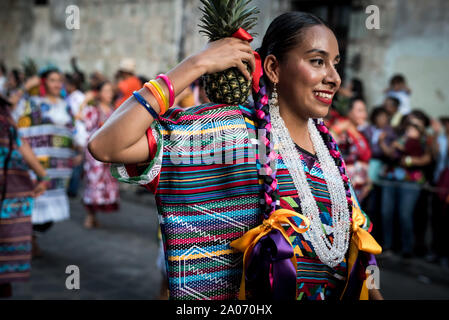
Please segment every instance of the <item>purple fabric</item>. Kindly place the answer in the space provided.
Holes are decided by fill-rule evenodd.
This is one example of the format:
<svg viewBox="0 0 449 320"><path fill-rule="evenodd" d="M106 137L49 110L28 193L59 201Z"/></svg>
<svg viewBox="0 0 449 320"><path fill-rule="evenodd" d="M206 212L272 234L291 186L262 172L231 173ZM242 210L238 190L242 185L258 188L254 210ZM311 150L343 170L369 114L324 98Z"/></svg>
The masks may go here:
<svg viewBox="0 0 449 320"><path fill-rule="evenodd" d="M299 146L295 143L295 145L297 149L302 155L304 159L309 170L309 172L312 168L314 164L317 159L317 156L310 153Z"/></svg>
<svg viewBox="0 0 449 320"><path fill-rule="evenodd" d="M280 231L273 229L270 233L260 239L253 249L250 256L248 266L246 272L246 281L248 290L252 299L267 299L267 297L276 300L294 300L296 297L296 268L290 260L293 256L293 251L291 246L282 235ZM270 281L270 271L271 273L272 285Z"/></svg>

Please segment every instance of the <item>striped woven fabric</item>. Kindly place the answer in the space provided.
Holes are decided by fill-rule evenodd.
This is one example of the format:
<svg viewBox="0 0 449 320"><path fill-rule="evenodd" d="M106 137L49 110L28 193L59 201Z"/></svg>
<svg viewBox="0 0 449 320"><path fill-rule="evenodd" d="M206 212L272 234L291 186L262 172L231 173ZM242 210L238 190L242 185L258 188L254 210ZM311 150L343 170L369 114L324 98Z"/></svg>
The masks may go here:
<svg viewBox="0 0 449 320"><path fill-rule="evenodd" d="M230 242L242 236L245 232L261 223L259 195L260 189L256 159L256 130L251 109L241 106L207 104L186 109L172 108L158 121L153 122L147 132L151 162L133 165L114 164L111 168L112 173L119 181L143 185L155 194L159 213L167 266L171 299L212 299L221 300L237 298L242 274L242 255L229 247ZM346 271L345 261L334 269L328 268L317 259L306 233L303 238L287 228L298 258L298 286L299 298L317 299L329 297L335 287L345 279ZM313 193L321 208L323 224L326 230L331 230L331 214L328 193L317 161L310 173L304 162L309 182L313 187ZM279 156L277 164L282 207L299 211L297 196L291 176Z"/></svg>
<svg viewBox="0 0 449 320"><path fill-rule="evenodd" d="M40 224L52 221L61 221L69 218L69 204L66 192L67 185L72 172L72 160L76 153L74 149L74 140L75 134L74 121L70 107L61 99L54 103L50 102L47 98L33 96L21 101L24 105L23 112L18 119L19 132L23 138L27 140L35 154L46 170L48 175L51 179L49 186L44 194L36 199L32 217L33 224ZM34 176L34 173L30 172Z"/></svg>
<svg viewBox="0 0 449 320"><path fill-rule="evenodd" d="M0 193L5 185L5 163L8 162L6 173L7 185L4 198L1 204L0 217L0 284L5 283L28 280L30 275L31 265L31 238L32 233L31 214L34 202L33 195L33 190L34 186L28 173L28 168L21 154L18 150L21 144L16 128L12 124L12 120L5 108L0 106ZM6 161L8 157L10 161Z"/></svg>
<svg viewBox="0 0 449 320"><path fill-rule="evenodd" d="M346 259L335 268L331 268L320 261L315 252L308 233L300 234L294 232L293 228L289 227L286 231L292 244L297 260L297 273L298 299L322 300L338 298L345 284L347 269ZM329 194L319 162L316 160L310 170L304 158L304 155L299 148L300 156L307 179L320 210L321 221L329 240L332 242L332 218L331 203ZM300 211L300 203L295 186L285 165L281 157L279 158L277 176L280 189L281 206L291 210ZM302 223L295 216L294 219L295 223Z"/></svg>

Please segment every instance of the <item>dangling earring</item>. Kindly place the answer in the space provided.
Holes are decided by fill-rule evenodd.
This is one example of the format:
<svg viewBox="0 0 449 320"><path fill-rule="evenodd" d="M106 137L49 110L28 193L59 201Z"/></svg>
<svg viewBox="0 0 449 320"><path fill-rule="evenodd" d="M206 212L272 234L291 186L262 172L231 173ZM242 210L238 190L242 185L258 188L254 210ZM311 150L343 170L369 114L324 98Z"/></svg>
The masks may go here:
<svg viewBox="0 0 449 320"><path fill-rule="evenodd" d="M273 86L273 91L271 95L271 99L269 101L270 107L278 107L278 95L276 85L276 83L274 83Z"/></svg>

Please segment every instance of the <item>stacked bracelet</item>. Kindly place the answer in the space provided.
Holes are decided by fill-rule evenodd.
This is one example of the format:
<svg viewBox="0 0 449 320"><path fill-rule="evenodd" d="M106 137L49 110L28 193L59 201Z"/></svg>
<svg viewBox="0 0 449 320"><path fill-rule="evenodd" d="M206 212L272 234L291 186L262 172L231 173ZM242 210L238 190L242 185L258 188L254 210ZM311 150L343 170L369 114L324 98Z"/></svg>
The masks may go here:
<svg viewBox="0 0 449 320"><path fill-rule="evenodd" d="M152 93L156 100L159 105L161 112L160 110L160 114L164 114L167 111L166 106L162 97L158 90L155 88L151 82L148 82L143 85Z"/></svg>
<svg viewBox="0 0 449 320"><path fill-rule="evenodd" d="M154 119L158 119L159 117L159 115L157 113L145 99L136 91L134 91L133 94L134 98L151 114Z"/></svg>
<svg viewBox="0 0 449 320"><path fill-rule="evenodd" d="M169 107L169 102L161 86L158 82L154 80L150 80L149 82L155 87L164 102L164 104L166 108L166 111Z"/></svg>
<svg viewBox="0 0 449 320"><path fill-rule="evenodd" d="M167 86L169 93L169 107L171 107L173 105L175 96L174 92L174 88L169 78L169 77L164 74L160 74L155 78L157 79L161 78L165 83Z"/></svg>

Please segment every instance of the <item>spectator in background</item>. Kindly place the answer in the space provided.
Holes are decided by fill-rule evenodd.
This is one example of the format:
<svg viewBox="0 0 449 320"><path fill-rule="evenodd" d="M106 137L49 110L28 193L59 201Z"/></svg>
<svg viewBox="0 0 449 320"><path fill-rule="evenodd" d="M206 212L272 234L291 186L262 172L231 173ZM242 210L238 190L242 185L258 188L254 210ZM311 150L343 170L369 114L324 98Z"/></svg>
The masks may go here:
<svg viewBox="0 0 449 320"><path fill-rule="evenodd" d="M380 137L379 143L384 153L390 160L380 175L383 181L382 194L382 214L383 240L384 256L390 256L393 242L393 222L394 214L397 210L399 213L401 240L401 250L403 257L407 259L413 257L414 239L414 210L420 196L422 187L426 181L425 168L432 161L429 140L426 134L426 128L430 121L422 111L414 111L404 118L398 137L389 144L386 135Z"/></svg>
<svg viewBox="0 0 449 320"><path fill-rule="evenodd" d="M371 157L371 152L369 142L358 128L365 125L367 118L367 113L366 106L363 100L359 98L354 98L350 100L348 112L345 118L337 121L331 128L335 139L338 144L344 160L345 160L347 172L358 199L362 202L367 196L371 188L371 183L368 176L368 164Z"/></svg>
<svg viewBox="0 0 449 320"><path fill-rule="evenodd" d="M447 245L447 240L446 229L449 224L449 117L441 117L440 121L434 120L432 122L435 143L434 145L433 152L436 163L432 184L436 189L432 194L432 210L431 223L432 229L431 252L427 257L428 261L435 262L439 261L445 267L449 267L449 249Z"/></svg>
<svg viewBox="0 0 449 320"><path fill-rule="evenodd" d="M4 96L0 94L0 182L1 189L0 199L0 298L12 296L12 282L29 280L30 270L32 229L31 218L34 202L33 197L37 197L44 192L47 186L47 173L31 149L28 143L19 137L15 123L11 117L9 108L11 104ZM28 169L32 169L38 178L39 182L35 183L29 178Z"/></svg>
<svg viewBox="0 0 449 320"><path fill-rule="evenodd" d="M380 213L381 209L380 205L382 188L381 188L379 176L381 171L387 160L379 143L382 138L389 144L397 138L394 130L389 124L389 114L383 106L378 106L373 109L370 116L370 125L366 127L366 129L362 131L369 142L372 155L372 157L369 162L368 176L372 184L372 189L367 200L366 207L369 216L374 222L381 221L381 217ZM381 239L381 223L377 223L377 228L372 232Z"/></svg>
<svg viewBox="0 0 449 320"><path fill-rule="evenodd" d="M76 72L72 74L68 73L65 74L65 87L67 92L67 96L65 100L70 107L73 115L78 114L81 103L84 101L85 96L83 92L81 91L81 87L83 80L82 76ZM83 165L81 162L79 165L73 168L72 175L70 179L67 192L69 197L73 198L77 196L81 180ZM82 123L76 120L75 125L77 131L84 132L85 128L82 127Z"/></svg>
<svg viewBox="0 0 449 320"><path fill-rule="evenodd" d="M6 95L6 89L7 75L7 71L6 67L3 62L0 62L0 94L7 96Z"/></svg>
<svg viewBox="0 0 449 320"><path fill-rule="evenodd" d="M92 73L91 73L89 77L89 89L94 91L98 88L100 84L108 80L106 78L102 73L98 72L100 71L96 71Z"/></svg>
<svg viewBox="0 0 449 320"><path fill-rule="evenodd" d="M8 98L13 96L17 91L19 89L22 87L22 78L18 69L12 69L8 74L7 80L5 85L5 89L6 95Z"/></svg>
<svg viewBox="0 0 449 320"><path fill-rule="evenodd" d="M140 90L143 84L139 78L135 74L135 61L131 58L124 58L120 63L119 69L116 75L118 97L115 102L115 106L116 108L121 105L124 101L130 97L135 90Z"/></svg>
<svg viewBox="0 0 449 320"><path fill-rule="evenodd" d="M393 128L397 128L400 125L403 115L399 110L400 100L394 97L386 97L384 101L384 107L388 115L389 119L389 123Z"/></svg>
<svg viewBox="0 0 449 320"><path fill-rule="evenodd" d="M334 121L336 121L341 117L346 115L349 111L351 99L360 98L361 100L365 100L364 93L364 87L362 81L357 78L352 78L351 81L345 83L345 85L340 88L337 93L335 99L333 99L332 107L329 112L326 123L329 128L333 125Z"/></svg>
<svg viewBox="0 0 449 320"><path fill-rule="evenodd" d="M66 192L66 186L71 175L73 166L78 165L82 160L82 142L74 129L74 118L68 105L61 97L61 91L63 84L62 76L59 70L52 65L40 71L41 96L29 96L21 100L20 106L15 109L18 114L18 125L21 136L25 138L44 166L48 171L48 175L50 179L49 187L45 193L36 200L35 209L32 216L33 230L37 232L45 232L52 226L53 222L69 219L70 212L69 203ZM33 236L33 256L40 256L40 251L37 245L37 239ZM53 139L48 139L49 135Z"/></svg>
<svg viewBox="0 0 449 320"><path fill-rule="evenodd" d="M411 90L407 85L406 80L404 76L400 74L395 74L390 80L389 87L385 91L386 93L386 97L392 97L396 98L400 101L399 108L399 112L403 115L408 115L411 111L410 100Z"/></svg>
<svg viewBox="0 0 449 320"><path fill-rule="evenodd" d="M195 105L199 105L207 103L211 102L210 101L207 96L206 93L204 86L204 82L202 78L198 78L193 84L193 90L192 88L194 99L194 103Z"/></svg>
<svg viewBox="0 0 449 320"><path fill-rule="evenodd" d="M78 65L77 59L76 57L72 57L70 60L70 63L73 71L72 74L75 79L76 79L77 83L78 90L83 91L85 90L85 86L84 88L85 82L85 77L84 72L81 71Z"/></svg>
<svg viewBox="0 0 449 320"><path fill-rule="evenodd" d="M72 114L74 115L78 114L80 105L84 100L84 94L81 90L82 81L78 74L74 73L75 74L65 73L65 86L67 93L66 101L71 108Z"/></svg>
<svg viewBox="0 0 449 320"><path fill-rule="evenodd" d="M84 222L84 227L88 229L99 227L99 225L96 215L97 211L108 212L118 211L119 207L119 185L117 180L113 178L110 172L110 164L97 161L92 156L86 147L85 154L84 172L85 171L86 184L83 196L83 202L87 211L87 215ZM113 101L114 94L112 84L107 81L99 85L96 91L90 91L86 93L86 97L81 106L81 109L77 117L83 120L89 136L101 127L114 110ZM95 101L95 105L86 105L91 101Z"/></svg>

